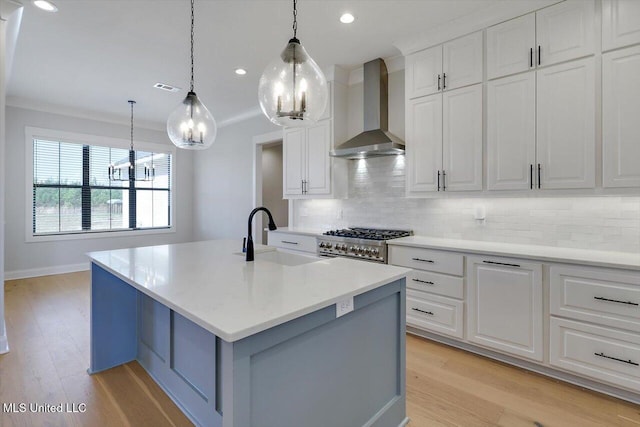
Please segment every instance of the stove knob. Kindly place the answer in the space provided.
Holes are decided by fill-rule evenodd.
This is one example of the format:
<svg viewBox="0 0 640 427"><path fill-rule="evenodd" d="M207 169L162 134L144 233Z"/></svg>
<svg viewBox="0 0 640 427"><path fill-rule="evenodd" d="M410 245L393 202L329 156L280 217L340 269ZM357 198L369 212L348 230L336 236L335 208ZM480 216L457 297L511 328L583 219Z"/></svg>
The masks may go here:
<svg viewBox="0 0 640 427"><path fill-rule="evenodd" d="M372 251L370 248L366 248L365 250L365 254L368 255L369 255L373 252Z"/></svg>
<svg viewBox="0 0 640 427"><path fill-rule="evenodd" d="M326 243L325 247L328 249L331 249L333 245L331 244L333 243Z"/></svg>
<svg viewBox="0 0 640 427"><path fill-rule="evenodd" d="M373 255L378 256L379 254L379 249L373 249L372 252Z"/></svg>
<svg viewBox="0 0 640 427"><path fill-rule="evenodd" d="M324 242L320 242L319 245L320 248L324 248L325 247L325 243Z"/></svg>
<svg viewBox="0 0 640 427"><path fill-rule="evenodd" d="M348 249L349 252L355 252L355 248L352 246L351 245Z"/></svg>
<svg viewBox="0 0 640 427"><path fill-rule="evenodd" d="M363 247L359 247L358 252L361 254L363 254L365 250L365 248Z"/></svg>

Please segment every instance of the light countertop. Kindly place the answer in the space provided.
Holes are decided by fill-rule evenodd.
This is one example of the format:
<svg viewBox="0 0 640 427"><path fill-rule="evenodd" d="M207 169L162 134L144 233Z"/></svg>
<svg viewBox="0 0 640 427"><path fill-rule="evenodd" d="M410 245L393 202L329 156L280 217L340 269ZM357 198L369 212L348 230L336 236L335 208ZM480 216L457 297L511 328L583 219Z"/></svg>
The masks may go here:
<svg viewBox="0 0 640 427"><path fill-rule="evenodd" d="M635 270L640 270L640 254L635 253L581 249L545 246L482 241L449 239L423 236L411 236L387 241L389 245L396 245L417 247L470 253L474 253L533 259L550 262L568 263Z"/></svg>
<svg viewBox="0 0 640 427"><path fill-rule="evenodd" d="M136 288L228 342L233 342L334 304L341 300L361 294L406 276L408 269L341 258L321 258L316 262L295 266L288 266L261 260L246 263L244 254L238 256L242 242L238 240L207 241L94 252L88 254L92 261ZM273 248L256 245L256 254Z"/></svg>

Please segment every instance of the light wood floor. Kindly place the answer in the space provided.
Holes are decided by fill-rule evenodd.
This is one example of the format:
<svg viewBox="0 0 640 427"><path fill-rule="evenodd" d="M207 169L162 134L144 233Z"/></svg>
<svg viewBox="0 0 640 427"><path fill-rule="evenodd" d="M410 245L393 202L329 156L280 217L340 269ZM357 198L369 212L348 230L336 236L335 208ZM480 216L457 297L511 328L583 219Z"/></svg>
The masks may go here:
<svg viewBox="0 0 640 427"><path fill-rule="evenodd" d="M0 357L0 403L87 403L86 413L44 414L0 412L0 426L182 426L191 424L136 362L92 376L86 374L89 357L89 274L84 272L5 282L5 297L7 328L11 352ZM562 426L617 426L640 427L640 406L635 405L591 392L420 338L407 336L407 411L411 420L410 427L445 426Z"/></svg>

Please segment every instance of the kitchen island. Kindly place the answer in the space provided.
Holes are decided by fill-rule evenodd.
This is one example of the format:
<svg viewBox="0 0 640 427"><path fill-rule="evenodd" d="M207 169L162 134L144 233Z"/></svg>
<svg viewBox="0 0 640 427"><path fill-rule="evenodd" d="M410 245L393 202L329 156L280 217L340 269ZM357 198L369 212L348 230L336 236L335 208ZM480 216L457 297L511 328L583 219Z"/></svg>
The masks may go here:
<svg viewBox="0 0 640 427"><path fill-rule="evenodd" d="M399 426L408 423L405 413L405 277L409 269L340 258L329 259L290 254L262 246L256 246L256 261L246 263L238 241L206 241L190 243L115 250L91 253L91 356L89 373L96 373L136 359L196 425L232 427L265 426Z"/></svg>

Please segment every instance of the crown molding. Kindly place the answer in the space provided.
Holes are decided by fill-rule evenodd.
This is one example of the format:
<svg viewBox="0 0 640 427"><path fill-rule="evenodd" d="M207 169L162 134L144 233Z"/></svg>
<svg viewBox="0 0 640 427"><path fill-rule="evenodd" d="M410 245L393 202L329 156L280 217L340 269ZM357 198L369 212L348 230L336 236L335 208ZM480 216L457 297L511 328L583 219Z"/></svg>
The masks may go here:
<svg viewBox="0 0 640 427"><path fill-rule="evenodd" d="M404 56L442 43L488 27L546 7L559 2L559 0L522 0L518 1L500 1L474 14L463 16L443 24L439 25L410 38L394 42L394 46L398 48Z"/></svg>
<svg viewBox="0 0 640 427"><path fill-rule="evenodd" d="M82 109L73 107L57 105L22 97L7 96L5 104L9 107L18 108L35 111L97 121L102 122L130 126L130 116L122 116L96 111ZM166 132L166 124L136 119L136 127L149 130Z"/></svg>

